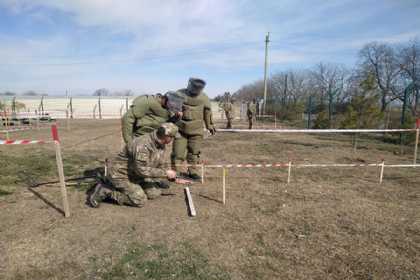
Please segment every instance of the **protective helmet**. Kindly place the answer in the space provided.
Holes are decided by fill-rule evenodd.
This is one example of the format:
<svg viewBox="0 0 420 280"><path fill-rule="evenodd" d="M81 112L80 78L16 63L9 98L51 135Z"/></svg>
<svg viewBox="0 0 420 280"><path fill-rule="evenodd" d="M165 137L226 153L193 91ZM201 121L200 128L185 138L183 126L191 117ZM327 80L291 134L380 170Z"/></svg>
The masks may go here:
<svg viewBox="0 0 420 280"><path fill-rule="evenodd" d="M157 136L160 137L168 136L172 137L176 137L180 134L178 132L178 128L175 124L171 123L163 123L157 130Z"/></svg>
<svg viewBox="0 0 420 280"><path fill-rule="evenodd" d="M190 78L188 83L187 90L192 96L194 96L199 95L204 88L206 84L207 83L203 80L198 78Z"/></svg>
<svg viewBox="0 0 420 280"><path fill-rule="evenodd" d="M173 113L182 112L182 107L184 102L184 98L180 95L173 91L169 91L165 93L166 103L166 107L169 111Z"/></svg>

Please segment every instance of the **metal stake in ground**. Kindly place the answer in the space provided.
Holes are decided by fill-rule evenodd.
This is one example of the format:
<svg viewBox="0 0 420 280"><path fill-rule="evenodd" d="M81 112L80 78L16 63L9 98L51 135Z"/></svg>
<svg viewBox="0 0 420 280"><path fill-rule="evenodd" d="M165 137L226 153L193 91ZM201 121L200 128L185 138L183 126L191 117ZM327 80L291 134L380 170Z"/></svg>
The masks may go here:
<svg viewBox="0 0 420 280"><path fill-rule="evenodd" d="M204 172L205 174L204 169L204 164L201 164L201 184L204 184Z"/></svg>
<svg viewBox="0 0 420 280"><path fill-rule="evenodd" d="M70 215L69 205L68 200L66 187L64 174L62 158L61 153L61 149L58 134L56 123L51 126L52 137L55 143L56 159L59 177L60 183L60 188L62 197L64 213L65 217L69 217Z"/></svg>
<svg viewBox="0 0 420 280"><path fill-rule="evenodd" d="M189 187L185 187L184 189L187 200L190 215L195 218L196 214L196 211L193 202L192 197L190 192Z"/></svg>

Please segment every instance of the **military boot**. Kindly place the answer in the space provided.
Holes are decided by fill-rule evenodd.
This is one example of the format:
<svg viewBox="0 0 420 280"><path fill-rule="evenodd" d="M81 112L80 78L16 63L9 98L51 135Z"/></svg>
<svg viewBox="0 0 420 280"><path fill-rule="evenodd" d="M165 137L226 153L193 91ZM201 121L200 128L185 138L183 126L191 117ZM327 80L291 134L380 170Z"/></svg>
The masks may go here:
<svg viewBox="0 0 420 280"><path fill-rule="evenodd" d="M158 187L162 189L169 189L170 187L170 186L169 182L164 181L160 181L158 182L157 183Z"/></svg>
<svg viewBox="0 0 420 280"><path fill-rule="evenodd" d="M95 186L89 194L87 200L88 204L92 207L94 208L98 208L101 202L103 201L110 196L112 192L108 188L104 187L103 183L100 182L95 185Z"/></svg>

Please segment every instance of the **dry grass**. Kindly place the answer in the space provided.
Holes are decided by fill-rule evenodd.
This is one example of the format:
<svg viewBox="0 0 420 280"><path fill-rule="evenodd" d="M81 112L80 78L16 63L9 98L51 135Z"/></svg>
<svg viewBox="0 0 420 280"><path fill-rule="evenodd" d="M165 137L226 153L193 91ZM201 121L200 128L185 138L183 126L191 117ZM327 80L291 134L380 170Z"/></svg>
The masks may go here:
<svg viewBox="0 0 420 280"><path fill-rule="evenodd" d="M13 186L7 189L0 185L0 209L0 279L121 279L138 275L137 279L172 279L168 274L171 270L180 279L321 279L420 279L420 195L418 170L410 169L387 169L382 186L378 184L379 169L293 169L291 185L286 184L286 172L282 169L229 169L227 181L227 206L221 205L221 169L206 170L206 184L191 187L198 214L196 218L188 218L181 186L172 186L170 195L148 203L141 209L104 204L97 210L86 207L84 189L90 182L70 183L69 194L72 216L67 220L50 205L61 208L58 185L39 185L43 182L55 180L55 166L46 162L53 157L53 149L45 147L48 152L44 159L41 148L0 147L2 159L14 164L7 168ZM297 162L377 162L383 158L390 163L411 163L411 155L398 155L399 146L381 143L373 139L364 139L358 152L353 155L350 137L295 135L263 135L219 134L205 140L203 159L209 163L284 162L290 160ZM101 165L102 160L120 149L119 121L78 121L72 125L72 131L61 130L67 176L82 177ZM21 171L32 172L32 181L19 180ZM49 137L48 132L34 130L33 138ZM156 248L154 258L144 258L150 251L146 248ZM28 186L35 183L39 186L30 190Z"/></svg>

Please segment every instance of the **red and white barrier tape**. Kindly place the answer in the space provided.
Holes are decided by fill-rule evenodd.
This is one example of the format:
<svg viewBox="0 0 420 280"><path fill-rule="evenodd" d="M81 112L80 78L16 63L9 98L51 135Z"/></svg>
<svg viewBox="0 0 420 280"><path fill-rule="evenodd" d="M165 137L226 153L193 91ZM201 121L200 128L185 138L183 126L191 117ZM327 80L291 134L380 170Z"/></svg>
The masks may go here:
<svg viewBox="0 0 420 280"><path fill-rule="evenodd" d="M0 133L9 133L23 131L30 130L30 128L20 128L18 129L14 129L4 130L0 130Z"/></svg>
<svg viewBox="0 0 420 280"><path fill-rule="evenodd" d="M0 133L10 133L24 131L30 130L41 129L50 128L50 126L43 126L35 127L37 126L32 126L30 127L22 127L14 129L6 130L0 130Z"/></svg>
<svg viewBox="0 0 420 280"><path fill-rule="evenodd" d="M37 144L42 144L49 143L52 141L36 140L0 140L0 145L20 145Z"/></svg>
<svg viewBox="0 0 420 280"><path fill-rule="evenodd" d="M215 168L260 168L279 167L286 167L290 164L286 163L274 163L272 164L228 164L222 165L224 164L212 165L204 165L204 167Z"/></svg>
<svg viewBox="0 0 420 280"><path fill-rule="evenodd" d="M382 162L378 163L353 164L337 164L333 163L329 164L311 164L309 163L295 164L291 162L289 163L284 163L262 164L208 164L210 165L205 164L201 164L193 165L189 164L181 165L176 165L182 167L189 167L196 166L194 167L217 168L263 168L282 167L286 168L290 166L294 168L299 168L322 167L381 167L381 166L394 168L401 167L420 167L420 164L393 164L387 165Z"/></svg>
<svg viewBox="0 0 420 280"><path fill-rule="evenodd" d="M219 132L252 132L256 133L260 132L269 133L375 133L386 132L390 133L403 132L414 132L418 129L218 129Z"/></svg>

